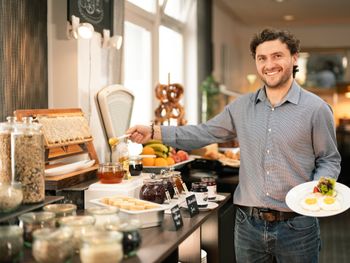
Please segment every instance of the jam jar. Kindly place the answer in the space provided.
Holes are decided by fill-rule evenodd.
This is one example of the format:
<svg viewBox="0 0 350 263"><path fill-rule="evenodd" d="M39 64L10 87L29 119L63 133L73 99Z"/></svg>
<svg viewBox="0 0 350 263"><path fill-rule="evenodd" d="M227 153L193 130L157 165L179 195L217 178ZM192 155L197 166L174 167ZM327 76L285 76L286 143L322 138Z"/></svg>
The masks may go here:
<svg viewBox="0 0 350 263"><path fill-rule="evenodd" d="M125 173L121 164L119 163L102 163L101 165L100 163L97 173L97 175L101 183L108 184L110 184L121 183L124 177Z"/></svg>
<svg viewBox="0 0 350 263"><path fill-rule="evenodd" d="M140 190L140 194L139 195L140 199L149 201L154 202L159 204L163 204L166 198L165 188L162 180L160 179L145 179L143 185Z"/></svg>
<svg viewBox="0 0 350 263"><path fill-rule="evenodd" d="M32 235L35 230L43 228L54 228L55 226L55 214L51 212L31 212L20 215L18 218L19 218L19 226L23 228L24 236L24 243L27 247L31 247L32 243L33 237Z"/></svg>
<svg viewBox="0 0 350 263"><path fill-rule="evenodd" d="M37 263L54 263L69 262L74 253L73 246L72 236L73 234L71 230L67 228L42 228L44 229L39 229L33 232L33 239L32 254L35 259Z"/></svg>
<svg viewBox="0 0 350 263"><path fill-rule="evenodd" d="M171 172L171 173L174 185L179 193L180 194L185 191L184 187L183 186L183 181L181 175L181 173L177 171L175 171ZM176 193L176 190L175 191Z"/></svg>
<svg viewBox="0 0 350 263"><path fill-rule="evenodd" d="M133 219L129 220L124 220L119 223L121 224L109 224L105 225L105 229L109 231L118 231L122 233L123 234L122 243L123 248L124 258L127 258L136 255L138 250L141 245L142 241L140 232L139 231L140 225L140 221L137 219Z"/></svg>
<svg viewBox="0 0 350 263"><path fill-rule="evenodd" d="M18 226L0 226L0 262L8 263L19 262L21 261L23 249L23 229Z"/></svg>
<svg viewBox="0 0 350 263"><path fill-rule="evenodd" d="M214 177L203 177L202 179L201 177L201 182L205 183L207 187L208 191L208 200L215 200L216 198L217 192L217 188L216 181Z"/></svg>
<svg viewBox="0 0 350 263"><path fill-rule="evenodd" d="M166 195L170 194L169 195L169 199L171 199L173 198L175 194L175 190L174 189L172 176L167 174L165 174L163 175L157 176L157 180L158 179L162 180L166 191Z"/></svg>
<svg viewBox="0 0 350 263"><path fill-rule="evenodd" d="M199 182L193 182L192 185L191 191L195 194L196 200L199 208L202 208L207 207L208 203L208 191L207 186L205 183Z"/></svg>
<svg viewBox="0 0 350 263"><path fill-rule="evenodd" d="M129 171L132 177L133 176L139 176L141 173L143 168L142 159L140 156L131 156L129 160Z"/></svg>

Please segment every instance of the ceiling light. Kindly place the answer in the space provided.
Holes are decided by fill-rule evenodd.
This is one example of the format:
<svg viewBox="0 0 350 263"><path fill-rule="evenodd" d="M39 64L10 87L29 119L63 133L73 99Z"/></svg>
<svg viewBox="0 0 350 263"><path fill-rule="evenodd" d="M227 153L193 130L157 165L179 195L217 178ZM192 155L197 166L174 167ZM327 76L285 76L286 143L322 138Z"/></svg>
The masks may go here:
<svg viewBox="0 0 350 263"><path fill-rule="evenodd" d="M292 21L296 18L292 15L284 15L283 18L285 21Z"/></svg>

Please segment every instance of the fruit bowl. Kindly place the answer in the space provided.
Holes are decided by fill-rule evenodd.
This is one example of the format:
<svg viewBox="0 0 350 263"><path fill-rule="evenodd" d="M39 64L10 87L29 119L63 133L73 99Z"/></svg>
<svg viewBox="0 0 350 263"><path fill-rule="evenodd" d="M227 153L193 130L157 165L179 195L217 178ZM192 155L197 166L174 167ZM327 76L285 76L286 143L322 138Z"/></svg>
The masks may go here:
<svg viewBox="0 0 350 263"><path fill-rule="evenodd" d="M195 160L194 159L190 157L189 159L181 162L176 163L172 165L164 166L143 166L143 172L147 173L151 173L160 174L161 170L166 169L172 168L176 169L180 169L186 165L186 164L191 162Z"/></svg>

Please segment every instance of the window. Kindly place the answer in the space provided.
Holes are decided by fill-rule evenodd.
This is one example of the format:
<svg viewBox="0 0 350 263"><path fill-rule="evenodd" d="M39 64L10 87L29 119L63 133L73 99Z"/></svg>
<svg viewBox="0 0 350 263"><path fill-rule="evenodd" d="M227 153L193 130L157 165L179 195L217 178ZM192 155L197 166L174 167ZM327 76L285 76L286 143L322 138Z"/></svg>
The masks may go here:
<svg viewBox="0 0 350 263"><path fill-rule="evenodd" d="M185 87L185 91L191 90L197 92L196 76L191 75L191 81L187 82L186 71L195 72L189 68L196 67L196 59L192 59L192 63L188 63L189 60L185 58L187 44L186 31L188 27L187 14L192 7L192 13L195 8L194 4L196 0L177 0L173 1L169 0L165 1L159 0L128 0L125 5L124 42L124 86L132 90L135 96L135 105L131 121L131 125L138 123L146 124L154 120L154 109L158 107L159 103L154 94L154 89L157 83L168 84L168 73L170 73L170 83L179 83ZM197 107L192 105L191 109L186 110L186 119L188 119L187 115L192 117L192 123L198 121L192 116L197 116ZM190 26L193 34L193 25ZM195 38L191 37L192 43ZM195 114L189 112L194 110ZM192 18L191 23L195 22ZM185 106L183 101L182 106Z"/></svg>

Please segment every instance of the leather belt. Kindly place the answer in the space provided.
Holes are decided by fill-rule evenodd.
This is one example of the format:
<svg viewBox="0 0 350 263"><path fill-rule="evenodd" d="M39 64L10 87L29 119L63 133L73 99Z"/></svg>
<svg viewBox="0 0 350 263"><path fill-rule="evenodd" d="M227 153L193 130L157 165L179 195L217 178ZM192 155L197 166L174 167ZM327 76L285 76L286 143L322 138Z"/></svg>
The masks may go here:
<svg viewBox="0 0 350 263"><path fill-rule="evenodd" d="M300 216L300 215L294 212L284 212L271 209L267 208L251 207L236 205L237 207L243 211L248 216L252 217L269 222L284 221L295 217Z"/></svg>

